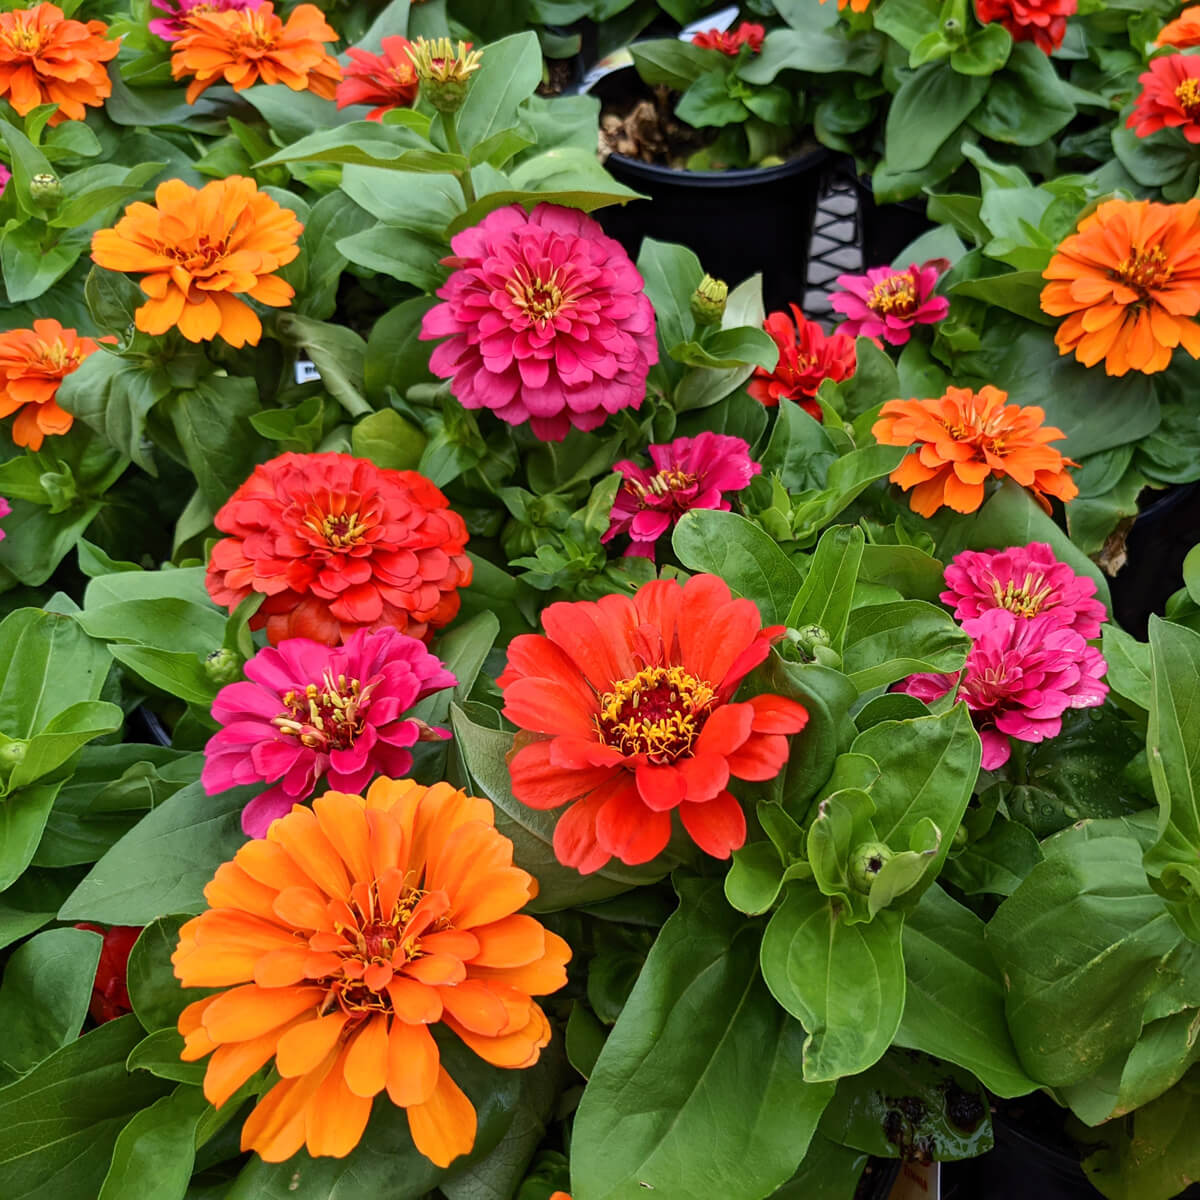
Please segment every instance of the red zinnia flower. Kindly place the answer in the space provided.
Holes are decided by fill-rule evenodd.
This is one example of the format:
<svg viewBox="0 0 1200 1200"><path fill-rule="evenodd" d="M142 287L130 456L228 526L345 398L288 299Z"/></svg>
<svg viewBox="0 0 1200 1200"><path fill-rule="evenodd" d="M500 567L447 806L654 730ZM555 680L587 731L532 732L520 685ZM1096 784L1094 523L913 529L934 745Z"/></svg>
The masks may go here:
<svg viewBox="0 0 1200 1200"><path fill-rule="evenodd" d="M641 587L634 597L608 595L595 602L555 603L542 613L546 635L520 635L509 645L507 666L498 681L505 694L504 715L521 728L509 763L514 796L537 810L570 805L555 828L554 849L559 861L586 874L598 870L614 855L629 864L644 863L661 853L671 836L671 811L677 808L687 833L704 852L723 859L745 842L746 824L742 809L726 788L730 777L763 781L777 776L788 756L786 735L800 731L808 720L804 707L779 695L761 694L733 704L733 696L745 676L766 658L782 626L765 628L753 602L732 598L725 582L712 575L696 575L683 586L676 580L655 580Z"/></svg>
<svg viewBox="0 0 1200 1200"><path fill-rule="evenodd" d="M308 454L286 453L258 467L218 512L213 523L230 536L215 544L209 560L206 586L214 602L231 610L254 591L267 597L250 624L253 629L265 627L271 644L290 637L306 637L332 646L358 628L378 629L390 626L423 640L454 618L460 605L457 589L470 583L473 569L464 549L468 536L462 517L451 511L443 493L418 472L380 469L369 461L338 453Z"/></svg>
<svg viewBox="0 0 1200 1200"><path fill-rule="evenodd" d="M736 30L722 31L715 29L695 33L692 38L692 44L702 48L715 50L732 57L737 57L742 47L747 46L753 54L760 54L765 36L765 28L760 25L743 21Z"/></svg>
<svg viewBox="0 0 1200 1200"><path fill-rule="evenodd" d="M1077 12L1077 0L975 0L976 15L981 23L999 22L1010 34L1014 41L1032 41L1048 56L1061 45L1066 32L1067 18Z"/></svg>
<svg viewBox="0 0 1200 1200"><path fill-rule="evenodd" d="M102 934L103 941L89 1005L89 1012L94 1022L101 1023L116 1019L132 1011L127 982L128 960L133 947L142 931L142 927L112 926L108 928L92 923L77 923L75 928Z"/></svg>
<svg viewBox="0 0 1200 1200"><path fill-rule="evenodd" d="M402 36L383 37L381 44L382 55L375 55L357 48L350 48L347 52L352 64L345 69L343 81L337 85L336 102L339 109L352 105L371 103L377 105L368 115L368 120L380 120L384 113L398 107L411 107L417 98L419 85L416 69L406 51L411 43Z"/></svg>
<svg viewBox="0 0 1200 1200"><path fill-rule="evenodd" d="M764 328L779 348L779 361L772 372L758 366L747 386L750 395L768 407L777 407L781 398L796 401L813 419L822 420L821 408L814 398L821 383L827 378L839 382L852 376L856 368L855 339L841 332L826 335L818 323L806 319L798 305L791 304L795 325L785 312L771 313L764 322Z"/></svg>
<svg viewBox="0 0 1200 1200"><path fill-rule="evenodd" d="M1134 128L1138 138L1144 138L1164 128L1179 128L1189 143L1200 143L1200 58L1181 53L1154 59L1150 62L1148 71L1138 78L1142 90L1127 121L1127 127Z"/></svg>

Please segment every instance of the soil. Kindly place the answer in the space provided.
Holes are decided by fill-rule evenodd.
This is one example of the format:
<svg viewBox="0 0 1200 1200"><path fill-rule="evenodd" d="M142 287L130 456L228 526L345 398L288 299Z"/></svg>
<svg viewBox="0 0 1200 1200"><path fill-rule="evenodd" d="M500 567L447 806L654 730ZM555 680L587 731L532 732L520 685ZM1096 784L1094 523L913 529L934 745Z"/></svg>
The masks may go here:
<svg viewBox="0 0 1200 1200"><path fill-rule="evenodd" d="M602 158L613 152L648 163L684 169L691 154L715 140L715 130L700 131L678 120L674 115L674 107L680 96L664 85L653 87L651 97L626 96L604 105L600 120L600 153Z"/></svg>

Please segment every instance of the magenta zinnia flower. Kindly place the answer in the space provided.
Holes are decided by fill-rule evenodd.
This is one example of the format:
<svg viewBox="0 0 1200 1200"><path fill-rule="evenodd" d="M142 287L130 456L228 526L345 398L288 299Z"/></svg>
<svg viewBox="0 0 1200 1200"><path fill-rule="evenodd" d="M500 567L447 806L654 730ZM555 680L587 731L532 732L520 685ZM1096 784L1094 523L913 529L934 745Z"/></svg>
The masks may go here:
<svg viewBox="0 0 1200 1200"><path fill-rule="evenodd" d="M561 440L573 426L582 430L596 429L609 414L642 404L648 371L658 358L653 307L644 293L644 281L625 251L583 212L541 203L530 214L517 204L492 212L478 225L453 237L453 256L442 261L456 269L437 294L445 301L424 316L421 339L448 338L432 352L430 370L451 382L452 393L467 409L489 409L511 425L529 422L539 439Z"/></svg>
<svg viewBox="0 0 1200 1200"><path fill-rule="evenodd" d="M991 608L969 623L973 642L957 694L971 712L983 744L982 767L989 770L1002 766L1010 757L1010 736L1033 744L1059 735L1062 717L1068 709L1094 707L1102 703L1109 689L1101 680L1107 669L1104 658L1076 630L1060 625L1051 614L1025 618L1006 608ZM905 679L895 688L927 702L939 699L955 686L957 674L916 674Z"/></svg>
<svg viewBox="0 0 1200 1200"><path fill-rule="evenodd" d="M260 781L278 783L253 799L242 812L242 829L251 837L264 837L271 822L311 795L322 776L330 789L358 795L375 773L401 779L412 766L410 747L419 740L451 736L403 714L427 694L455 685L456 679L421 642L390 627L373 632L357 630L344 645L336 648L305 638L291 638L262 650L244 665L247 680L224 687L213 702L213 717L224 727L206 744L202 783L209 794Z"/></svg>
<svg viewBox="0 0 1200 1200"><path fill-rule="evenodd" d="M12 176L11 170L0 162L0 196L2 196Z"/></svg>
<svg viewBox="0 0 1200 1200"><path fill-rule="evenodd" d="M903 345L909 341L913 324L934 324L947 316L949 301L944 297L935 297L932 293L939 277L950 265L947 259L928 260L921 267L914 264L902 271L889 267L872 268L864 275L840 275L836 282L846 291L832 295L830 303L834 310L848 318L839 328L839 332L852 336L880 337L891 345Z"/></svg>
<svg viewBox="0 0 1200 1200"><path fill-rule="evenodd" d="M682 515L692 509L717 509L728 511L731 505L722 493L740 491L763 469L749 458L749 444L740 438L705 431L693 438L684 437L648 448L655 471L649 471L626 459L616 463L614 469L625 477L616 494L610 518L610 528L600 539L605 543L624 532L632 541L625 554L655 559L655 541L675 526Z"/></svg>
<svg viewBox="0 0 1200 1200"><path fill-rule="evenodd" d="M0 496L0 518L8 516L11 512L11 507L8 502L4 497ZM0 529L0 540L3 540L6 535L3 529Z"/></svg>
<svg viewBox="0 0 1200 1200"><path fill-rule="evenodd" d="M149 30L165 41L174 41L186 31L188 19L194 14L243 10L258 8L262 0L150 0L154 7L168 14L167 18L157 18L148 23Z"/></svg>
<svg viewBox="0 0 1200 1200"><path fill-rule="evenodd" d="M1086 640L1097 637L1108 614L1104 604L1095 598L1096 586L1094 580L1076 575L1070 567L1056 558L1049 544L1033 543L1023 547L1011 547L1002 551L964 551L955 557L944 572L948 590L941 593L942 602L954 607L954 614L970 634L972 622L988 611L998 608L1008 609L1023 618L1046 617L1056 625L1072 629Z"/></svg>

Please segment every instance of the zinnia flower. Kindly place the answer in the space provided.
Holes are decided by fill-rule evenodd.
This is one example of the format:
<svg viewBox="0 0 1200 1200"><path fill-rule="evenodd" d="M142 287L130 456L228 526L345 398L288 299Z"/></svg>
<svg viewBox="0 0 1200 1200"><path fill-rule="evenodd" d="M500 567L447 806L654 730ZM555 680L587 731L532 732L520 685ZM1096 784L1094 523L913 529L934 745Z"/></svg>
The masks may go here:
<svg viewBox="0 0 1200 1200"><path fill-rule="evenodd" d="M174 41L186 31L191 17L199 14L257 8L263 0L150 0L154 7L168 14L167 18L156 18L148 23L149 30L165 41Z"/></svg>
<svg viewBox="0 0 1200 1200"><path fill-rule="evenodd" d="M111 926L107 928L93 923L77 923L74 928L102 934L103 940L89 1004L89 1014L97 1024L116 1019L132 1011L127 982L127 966L132 949L142 931L142 927Z"/></svg>
<svg viewBox="0 0 1200 1200"><path fill-rule="evenodd" d="M1042 276L1050 281L1041 293L1041 309L1054 316L1066 316L1054 338L1062 354L1074 352L1078 360L1089 367L1104 359L1106 374L1120 376L1132 369L1151 375L1167 368L1175 347L1181 345L1193 358L1200 357L1200 327L1193 319L1200 310L1200 198L1181 205L1113 199L1100 204L1060 245Z"/></svg>
<svg viewBox="0 0 1200 1200"><path fill-rule="evenodd" d="M37 452L41 447L45 436L64 434L72 427L74 416L58 406L55 397L63 378L77 370L83 360L98 349L97 342L80 336L51 318L34 320L33 329L18 329L0 333L0 419L20 410L11 430L14 443Z"/></svg>
<svg viewBox="0 0 1200 1200"><path fill-rule="evenodd" d="M413 764L409 748L419 740L450 737L449 731L431 727L403 715L425 696L456 684L456 679L422 643L390 627L373 632L358 630L337 650L306 638L290 638L260 651L244 665L247 680L227 685L216 695L211 715L223 728L206 743L202 781L209 795L255 782L279 782L250 801L242 813L242 828L251 837L263 836L272 821L312 795L322 777L333 791L360 792L374 775L406 776Z"/></svg>
<svg viewBox="0 0 1200 1200"><path fill-rule="evenodd" d="M827 336L817 322L807 320L798 306L791 304L794 322L783 312L770 313L764 322L764 329L774 340L779 351L778 363L772 372L757 366L747 388L750 395L768 407L777 407L781 398L796 401L813 419L822 420L821 407L814 399L819 386L827 378L839 382L852 376L856 368L855 339L839 331Z"/></svg>
<svg viewBox="0 0 1200 1200"><path fill-rule="evenodd" d="M765 36L765 28L760 25L744 21L734 30L723 31L716 29L694 33L691 43L702 48L715 50L732 57L737 57L743 46L747 46L752 54L760 54Z"/></svg>
<svg viewBox="0 0 1200 1200"><path fill-rule="evenodd" d="M979 21L984 24L998 22L1009 32L1015 42L1031 41L1047 55L1059 48L1065 36L1068 18L1077 12L1077 0L975 0L975 10Z"/></svg>
<svg viewBox="0 0 1200 1200"><path fill-rule="evenodd" d="M0 520L11 514L11 507L7 500L2 496L0 496ZM6 535L4 530L0 528L0 541L2 541Z"/></svg>
<svg viewBox="0 0 1200 1200"><path fill-rule="evenodd" d="M854 13L862 13L867 11L872 0L836 0L839 13L849 6ZM821 3L826 3L828 0L820 0Z"/></svg>
<svg viewBox="0 0 1200 1200"><path fill-rule="evenodd" d="M473 1148L476 1111L444 1067L429 1026L440 1022L483 1060L502 1069L531 1067L550 1038L550 1024L530 995L547 995L565 985L569 946L520 909L537 892L536 879L512 864L513 844L495 829L491 804L440 783L432 787L380 778L362 798L332 791L275 822L264 839L247 842L204 889L210 908L184 925L172 961L182 986L224 989L187 1006L178 1020L186 1062L210 1055L203 1093L218 1108L272 1058L280 1079L260 1099L242 1127L241 1145L271 1162L284 1161L305 1146L310 1155L344 1157L359 1142L378 1093L404 1109L416 1149L441 1168Z"/></svg>
<svg viewBox="0 0 1200 1200"><path fill-rule="evenodd" d="M962 551L945 569L946 590L939 595L943 602L953 607L955 618L971 633L972 622L994 608L1004 608L1023 618L1043 617L1050 623L1072 629L1087 641L1098 636L1107 612L1104 604L1095 598L1096 584L1092 579L1076 575L1068 565L1058 560L1047 542L995 551Z"/></svg>
<svg viewBox="0 0 1200 1200"><path fill-rule="evenodd" d="M749 457L749 444L739 437L703 432L693 438L681 437L669 443L649 446L648 452L655 469L652 473L629 460L618 461L613 468L623 476L610 515L610 527L600 540L606 543L619 534L628 534L632 542L625 553L654 559L657 539L675 526L682 515L692 509L719 509L727 512L732 506L723 493L741 491L762 468Z"/></svg>
<svg viewBox="0 0 1200 1200"><path fill-rule="evenodd" d="M411 107L417 98L419 87L416 70L406 51L410 44L405 37L391 36L381 39L382 55L377 55L352 47L346 52L352 61L336 91L337 108L341 109L351 105L370 103L377 105L368 115L368 120L380 120L384 113L398 107Z"/></svg>
<svg viewBox="0 0 1200 1200"><path fill-rule="evenodd" d="M1077 631L1057 623L1053 616L1041 615L1026 619L1006 608L993 608L976 617L968 630L973 640L956 698L966 702L983 743L982 768L992 770L1004 765L1011 753L1009 738L1036 743L1060 734L1062 714L1069 709L1094 707L1102 704L1109 688L1101 681L1107 669L1104 658ZM928 703L939 699L956 686L958 675L920 674L909 677L895 687Z"/></svg>
<svg viewBox="0 0 1200 1200"><path fill-rule="evenodd" d="M46 2L30 8L0 13L0 96L7 98L17 114L23 117L42 104L58 105L48 121L52 127L67 119L82 120L86 117L85 106L100 107L111 92L111 82L104 64L118 55L120 41L107 39L108 27L99 20L84 22L64 18L61 8Z"/></svg>
<svg viewBox="0 0 1200 1200"><path fill-rule="evenodd" d="M788 758L787 738L805 726L808 712L793 700L762 693L735 704L733 697L744 677L765 659L782 626L764 628L754 603L732 598L728 586L716 576L700 574L682 585L676 580L654 580L642 586L633 597L613 594L594 602L554 603L541 614L546 635L520 635L509 644L507 666L497 682L504 691L504 714L520 728L509 763L514 797L534 809L569 806L554 830L554 851L559 861L586 874L598 870L614 855L627 864L645 863L660 853L670 839L674 809L694 842L708 854L723 859L745 842L746 826L742 809L726 788L730 777L760 781L776 777Z"/></svg>
<svg viewBox="0 0 1200 1200"><path fill-rule="evenodd" d="M324 43L337 41L338 34L326 23L323 12L313 4L300 4L289 13L286 23L275 15L272 0L264 0L254 8L191 13L185 28L172 47L171 69L174 80L192 76L185 98L190 105L210 86L223 81L239 92L259 82L270 85L281 83L295 91L309 91L324 99L333 100L342 72L335 58L329 54Z"/></svg>
<svg viewBox="0 0 1200 1200"><path fill-rule="evenodd" d="M443 493L418 472L381 469L369 461L338 453L300 454L289 452L258 466L218 512L213 524L229 536L216 543L210 554L206 585L215 603L231 610L254 591L267 596L250 623L252 629L265 627L271 644L301 636L332 646L359 628L378 629L390 626L425 641L457 614L460 603L457 589L469 585L473 570L464 548L469 536L461 516L451 511Z"/></svg>
<svg viewBox="0 0 1200 1200"><path fill-rule="evenodd" d="M1138 78L1142 90L1126 123L1142 139L1164 128L1179 128L1189 143L1200 143L1200 61L1194 56L1181 53L1152 59L1148 71Z"/></svg>
<svg viewBox="0 0 1200 1200"><path fill-rule="evenodd" d="M8 184L11 180L12 174L8 167L0 162L0 196L3 196Z"/></svg>
<svg viewBox="0 0 1200 1200"><path fill-rule="evenodd" d="M833 295L830 301L832 308L847 318L838 331L851 337L864 336L880 338L892 345L902 345L910 341L912 325L936 323L945 317L949 309L949 299L932 295L939 276L950 266L946 259L932 259L919 266L915 264L902 271L887 267L872 268L863 275L840 275L836 281L845 291Z"/></svg>
<svg viewBox="0 0 1200 1200"><path fill-rule="evenodd" d="M1035 406L1008 405L1006 393L987 384L978 392L951 386L940 399L886 401L871 431L880 445L917 446L888 477L907 491L911 488L910 506L919 514L930 518L943 504L962 514L976 511L984 499L984 482L990 477L1008 476L1030 491L1048 512L1047 493L1067 502L1079 492L1064 468L1077 465L1045 443L1065 437L1060 429L1043 425L1045 410Z"/></svg>
<svg viewBox="0 0 1200 1200"><path fill-rule="evenodd" d="M517 204L492 212L480 224L453 237L454 256L443 261L456 268L438 294L444 301L425 314L421 339L448 338L431 353L430 370L451 382L451 391L467 409L488 408L511 425L529 422L537 438L560 441L572 427L591 431L619 409L641 407L647 376L658 355L653 308L643 289L643 279L620 244L606 236L595 221L577 210L541 203L530 214Z"/></svg>
<svg viewBox="0 0 1200 1200"><path fill-rule="evenodd" d="M153 206L139 201L129 206L114 228L96 231L92 239L92 259L100 266L114 271L147 273L139 286L150 299L135 311L135 323L139 330L156 336L176 327L189 342L210 341L219 336L232 346L257 345L262 333L261 320L238 293L271 307L288 306L295 290L273 273L297 257L302 224L247 177L231 176L196 189L177 179L159 184Z"/></svg>
<svg viewBox="0 0 1200 1200"><path fill-rule="evenodd" d="M1157 46L1172 46L1182 49L1200 45L1200 6L1194 6L1183 10L1179 16L1162 29L1156 41Z"/></svg>

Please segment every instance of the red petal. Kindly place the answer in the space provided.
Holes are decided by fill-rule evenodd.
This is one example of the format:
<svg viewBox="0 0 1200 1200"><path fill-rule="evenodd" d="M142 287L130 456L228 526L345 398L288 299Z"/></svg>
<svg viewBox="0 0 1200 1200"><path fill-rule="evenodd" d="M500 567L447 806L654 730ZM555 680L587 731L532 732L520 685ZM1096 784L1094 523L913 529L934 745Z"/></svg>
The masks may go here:
<svg viewBox="0 0 1200 1200"><path fill-rule="evenodd" d="M740 750L728 757L729 770L736 778L752 781L772 780L780 771L788 759L788 743L783 735L752 734L750 738Z"/></svg>
<svg viewBox="0 0 1200 1200"><path fill-rule="evenodd" d="M643 803L650 809L657 812L668 811L678 806L684 799L687 788L683 775L672 766L657 766L643 761L636 769L636 782L639 795Z"/></svg>
<svg viewBox="0 0 1200 1200"><path fill-rule="evenodd" d="M654 812L641 801L636 788L631 781L628 785L609 794L596 815L596 835L599 842L606 850L628 865L635 865L649 861L660 854L670 840L671 820L669 812Z"/></svg>
<svg viewBox="0 0 1200 1200"><path fill-rule="evenodd" d="M522 803L537 809L550 809L558 807L587 794L611 779L617 768L609 766L579 769L566 769L551 763L551 740L540 740L526 745L511 758L509 766L514 796Z"/></svg>
<svg viewBox="0 0 1200 1200"><path fill-rule="evenodd" d="M722 792L714 800L700 804L684 804L679 811L685 828L697 846L713 857L727 859L732 851L744 845L746 834L746 824L744 812L730 793Z"/></svg>
<svg viewBox="0 0 1200 1200"><path fill-rule="evenodd" d="M808 716L807 710L795 701L774 694L765 694L750 698L748 703L754 710L752 729L755 733L768 734L790 734L798 732L807 724Z"/></svg>

